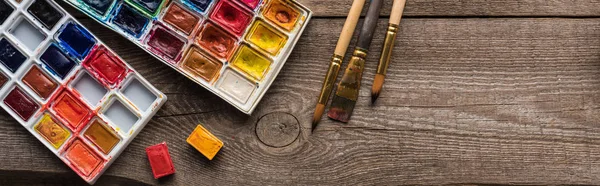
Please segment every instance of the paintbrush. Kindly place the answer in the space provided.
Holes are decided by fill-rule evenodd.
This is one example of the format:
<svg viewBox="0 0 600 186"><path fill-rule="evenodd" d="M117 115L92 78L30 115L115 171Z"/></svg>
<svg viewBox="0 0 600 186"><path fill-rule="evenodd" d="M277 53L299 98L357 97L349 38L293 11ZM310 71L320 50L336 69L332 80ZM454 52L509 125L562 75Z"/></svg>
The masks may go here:
<svg viewBox="0 0 600 186"><path fill-rule="evenodd" d="M343 122L347 122L351 115L355 106L358 96L367 53L377 24L382 4L382 0L372 0L366 15L353 55L339 85L338 85L336 93L333 98L331 106L328 112L328 116L329 118Z"/></svg>
<svg viewBox="0 0 600 186"><path fill-rule="evenodd" d="M320 96L319 96L315 112L313 117L312 128L313 132L316 127L322 116L329 97L333 89L340 68L343 61L344 55L346 52L349 44L353 35L362 10L366 0L354 0L351 8L349 12L336 46L335 51L332 57L331 62L323 83Z"/></svg>
<svg viewBox="0 0 600 186"><path fill-rule="evenodd" d="M404 8L405 6L406 0L394 0L389 22L379 62L376 75L374 79L372 90L372 102L374 103L379 96L381 90L383 85L389 63L390 63L391 55L394 45L399 26Z"/></svg>

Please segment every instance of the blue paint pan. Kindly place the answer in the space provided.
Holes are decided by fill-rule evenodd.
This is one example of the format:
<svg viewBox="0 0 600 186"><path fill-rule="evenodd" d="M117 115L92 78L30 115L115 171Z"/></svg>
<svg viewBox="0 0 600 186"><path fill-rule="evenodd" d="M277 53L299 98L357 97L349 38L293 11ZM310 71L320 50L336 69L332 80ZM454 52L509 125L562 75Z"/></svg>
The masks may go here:
<svg viewBox="0 0 600 186"><path fill-rule="evenodd" d="M58 34L57 39L60 45L64 48L77 59L82 60L91 50L95 46L96 40L89 32L79 25L71 22L63 26Z"/></svg>

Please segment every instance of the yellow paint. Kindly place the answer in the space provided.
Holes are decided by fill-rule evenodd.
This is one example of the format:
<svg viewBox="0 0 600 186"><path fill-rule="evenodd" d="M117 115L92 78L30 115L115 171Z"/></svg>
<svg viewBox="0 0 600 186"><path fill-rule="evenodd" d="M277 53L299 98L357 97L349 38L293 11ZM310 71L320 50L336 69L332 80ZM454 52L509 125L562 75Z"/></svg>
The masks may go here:
<svg viewBox="0 0 600 186"><path fill-rule="evenodd" d="M196 128L190 135L187 139L186 141L191 145L197 150L210 160L212 160L215 155L216 155L223 145L223 142L217 138L207 130L199 124Z"/></svg>
<svg viewBox="0 0 600 186"><path fill-rule="evenodd" d="M233 60L231 60L232 65L238 68L244 72L257 80L261 80L267 72L271 63L272 62L257 51L244 44L239 48L238 52L234 55Z"/></svg>
<svg viewBox="0 0 600 186"><path fill-rule="evenodd" d="M246 37L246 39L260 48L272 55L277 55L282 47L284 46L287 40L287 36L280 32L275 29L264 22L259 20L256 20L249 33Z"/></svg>
<svg viewBox="0 0 600 186"><path fill-rule="evenodd" d="M44 138L56 149L57 149L70 137L71 133L67 129L62 126L54 119L48 114L44 114L44 115L40 121L34 126L34 130L38 133Z"/></svg>

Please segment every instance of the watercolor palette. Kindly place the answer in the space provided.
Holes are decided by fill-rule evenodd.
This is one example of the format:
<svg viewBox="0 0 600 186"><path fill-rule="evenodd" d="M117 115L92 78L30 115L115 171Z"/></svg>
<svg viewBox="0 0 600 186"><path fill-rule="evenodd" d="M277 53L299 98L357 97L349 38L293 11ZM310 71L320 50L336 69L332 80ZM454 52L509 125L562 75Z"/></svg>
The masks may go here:
<svg viewBox="0 0 600 186"><path fill-rule="evenodd" d="M251 114L283 66L312 15L310 10L293 0L130 0L65 0L75 7L94 18L101 23L121 34L168 65L222 98L246 114Z"/></svg>
<svg viewBox="0 0 600 186"><path fill-rule="evenodd" d="M150 84L127 64L52 0L0 0L0 106L88 183L93 184L114 161L146 124L166 100L166 96Z"/></svg>

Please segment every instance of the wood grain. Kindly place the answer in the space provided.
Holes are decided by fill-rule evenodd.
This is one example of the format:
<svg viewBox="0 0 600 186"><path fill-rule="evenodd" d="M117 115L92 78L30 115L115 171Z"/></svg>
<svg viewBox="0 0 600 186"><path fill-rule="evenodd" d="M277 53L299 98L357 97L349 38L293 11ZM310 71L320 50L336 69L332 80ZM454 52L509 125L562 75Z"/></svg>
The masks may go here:
<svg viewBox="0 0 600 186"><path fill-rule="evenodd" d="M341 124L324 118L315 133L310 134L310 122L320 86L344 19L325 17L312 20L289 60L253 114L248 117L214 95L175 72L113 32L88 19L80 21L170 98L168 102L100 179L97 185L114 184L127 185L148 184L159 185L281 185L288 184L317 185L384 184L600 184L600 57L600 18L518 17L493 18L425 17L403 19L382 94L375 105L371 105L369 89L376 69L378 55L368 56L360 97L352 119L348 124ZM79 178L5 112L0 111L0 158L0 185L25 184L82 184ZM486 1L407 1L406 13L412 15L419 10L432 9L430 13L454 16L475 15L584 16L595 14L597 1ZM275 114L291 115L300 125L300 133L291 144L280 147L265 144L257 137L256 126L262 117ZM167 141L177 172L173 177L158 181L153 179L144 150L146 146ZM185 143L185 139L199 122L226 144L212 162ZM371 54L379 54L388 19L381 18L371 48ZM278 139L286 139L286 130L282 130ZM468 2L480 2L478 8ZM345 7L341 6L333 12L339 12ZM333 7L332 2L322 5Z"/></svg>

